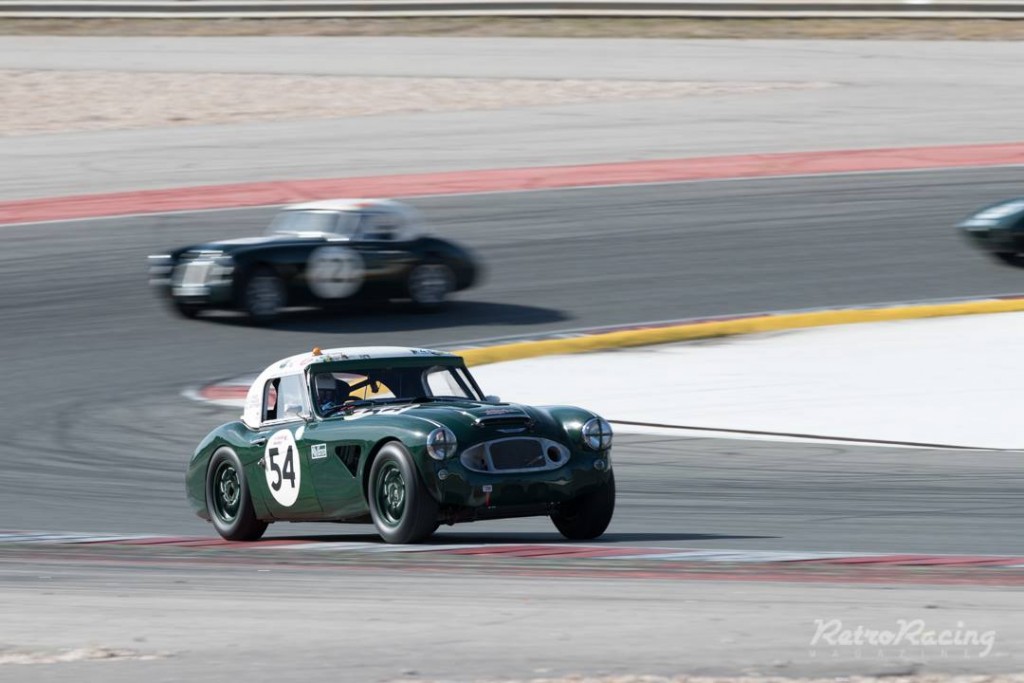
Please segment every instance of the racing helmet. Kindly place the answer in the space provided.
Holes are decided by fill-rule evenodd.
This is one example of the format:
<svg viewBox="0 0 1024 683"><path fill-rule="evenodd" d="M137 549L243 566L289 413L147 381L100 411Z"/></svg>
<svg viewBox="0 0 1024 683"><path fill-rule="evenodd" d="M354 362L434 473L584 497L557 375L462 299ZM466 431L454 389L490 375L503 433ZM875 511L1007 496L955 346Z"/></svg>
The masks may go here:
<svg viewBox="0 0 1024 683"><path fill-rule="evenodd" d="M350 392L350 385L347 383L334 377L332 373L320 373L315 376L314 381L318 405L321 412L323 411L342 404L348 397Z"/></svg>

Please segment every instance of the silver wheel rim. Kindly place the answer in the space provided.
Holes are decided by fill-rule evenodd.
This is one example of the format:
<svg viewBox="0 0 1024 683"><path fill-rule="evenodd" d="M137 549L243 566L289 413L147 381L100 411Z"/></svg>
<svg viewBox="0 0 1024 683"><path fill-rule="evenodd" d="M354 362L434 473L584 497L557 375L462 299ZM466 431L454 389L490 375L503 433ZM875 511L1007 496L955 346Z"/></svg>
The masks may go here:
<svg viewBox="0 0 1024 683"><path fill-rule="evenodd" d="M275 276L258 276L251 279L247 288L247 302L250 313L257 317L267 317L275 315L283 305L284 295L280 282Z"/></svg>
<svg viewBox="0 0 1024 683"><path fill-rule="evenodd" d="M453 274L448 266L441 264L424 264L416 267L410 275L410 296L418 304L437 304L443 301L452 288Z"/></svg>

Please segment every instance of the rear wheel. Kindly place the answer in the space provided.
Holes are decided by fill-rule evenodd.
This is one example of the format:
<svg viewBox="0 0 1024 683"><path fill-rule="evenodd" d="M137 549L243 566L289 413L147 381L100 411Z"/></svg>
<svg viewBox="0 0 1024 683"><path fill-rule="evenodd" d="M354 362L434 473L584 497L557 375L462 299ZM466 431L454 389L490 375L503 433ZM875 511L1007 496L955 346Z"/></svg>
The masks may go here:
<svg viewBox="0 0 1024 683"><path fill-rule="evenodd" d="M251 273L245 281L241 291L241 307L251 320L258 323L270 322L279 316L281 311L286 304L287 294L283 280L270 268L260 268Z"/></svg>
<svg viewBox="0 0 1024 683"><path fill-rule="evenodd" d="M399 544L416 543L427 539L437 528L438 504L423 484L409 453L400 443L393 442L385 445L377 455L371 468L367 493L371 517L380 535L386 542Z"/></svg>
<svg viewBox="0 0 1024 683"><path fill-rule="evenodd" d="M551 517L554 524L561 534L569 540L589 540L601 536L609 525L613 515L615 503L615 483L613 474L609 472L609 478L602 486L565 504L559 512Z"/></svg>
<svg viewBox="0 0 1024 683"><path fill-rule="evenodd" d="M455 288L455 275L451 267L439 261L427 261L416 266L410 271L407 281L407 288L409 296L417 307L423 310L435 310L443 305L447 297Z"/></svg>
<svg viewBox="0 0 1024 683"><path fill-rule="evenodd" d="M222 448L215 453L210 462L208 469L206 487L206 496L207 508L211 521L218 532L224 539L235 541L257 541L264 533L268 525L256 517L253 507L250 493L239 458L234 451L228 448Z"/></svg>

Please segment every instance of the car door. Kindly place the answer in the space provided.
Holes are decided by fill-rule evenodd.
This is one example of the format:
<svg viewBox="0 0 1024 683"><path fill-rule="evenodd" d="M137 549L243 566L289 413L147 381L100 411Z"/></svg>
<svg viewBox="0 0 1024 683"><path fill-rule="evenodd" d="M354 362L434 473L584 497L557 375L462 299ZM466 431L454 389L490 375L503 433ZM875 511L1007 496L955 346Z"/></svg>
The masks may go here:
<svg viewBox="0 0 1024 683"><path fill-rule="evenodd" d="M366 288L377 290L404 286L404 278L412 264L417 260L411 249L412 244L407 237L407 226L404 217L397 213L387 212L367 212L361 221L359 227L350 243L353 250L358 253L364 265L365 271Z"/></svg>
<svg viewBox="0 0 1024 683"><path fill-rule="evenodd" d="M360 516L367 512L366 504L362 491L361 481L358 477L360 460L369 444L348 433L345 417L339 417L312 423L305 429L299 444L300 449L310 452L312 477L317 495L325 518L342 519Z"/></svg>
<svg viewBox="0 0 1024 683"><path fill-rule="evenodd" d="M248 476L254 494L259 496L265 508L274 519L288 520L321 518L322 512L317 496L309 449L303 438L309 413L302 376L288 375L269 379L264 389L263 421L250 437L253 449L261 454Z"/></svg>

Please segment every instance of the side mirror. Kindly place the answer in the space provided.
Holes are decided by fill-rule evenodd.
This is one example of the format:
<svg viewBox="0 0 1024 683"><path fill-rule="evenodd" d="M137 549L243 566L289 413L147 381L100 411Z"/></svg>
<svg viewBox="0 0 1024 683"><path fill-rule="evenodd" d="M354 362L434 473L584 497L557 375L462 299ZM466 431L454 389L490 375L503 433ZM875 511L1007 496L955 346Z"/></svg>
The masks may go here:
<svg viewBox="0 0 1024 683"><path fill-rule="evenodd" d="M485 402L496 403L500 403L501 401L499 396L495 395L488 395L484 397Z"/></svg>

